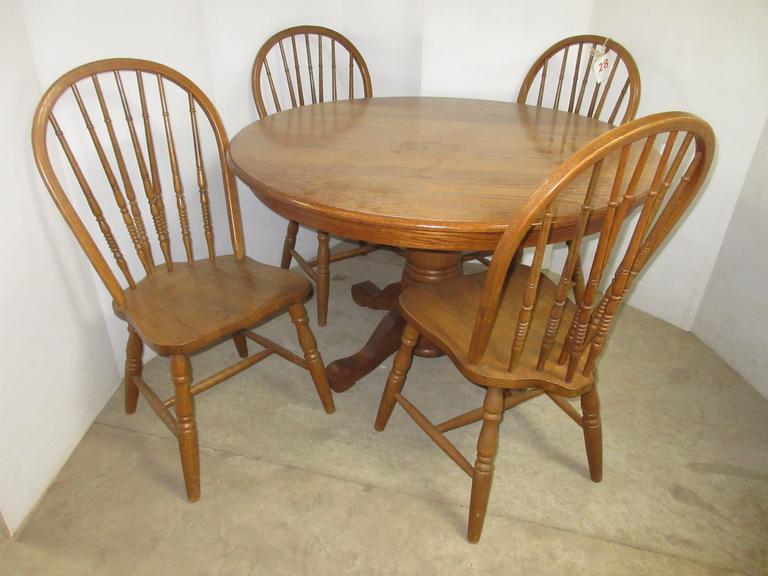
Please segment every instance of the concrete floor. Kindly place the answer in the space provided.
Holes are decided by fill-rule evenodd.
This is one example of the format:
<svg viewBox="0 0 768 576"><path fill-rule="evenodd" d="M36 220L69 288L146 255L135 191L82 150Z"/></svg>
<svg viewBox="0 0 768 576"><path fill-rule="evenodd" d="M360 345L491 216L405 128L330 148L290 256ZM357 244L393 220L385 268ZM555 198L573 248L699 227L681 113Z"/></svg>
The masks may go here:
<svg viewBox="0 0 768 576"><path fill-rule="evenodd" d="M203 498L198 504L186 503L175 441L145 403L133 417L122 412L122 388L115 393L15 541L0 536L0 574L201 574L421 574L654 574L768 574L768 402L692 335L628 307L620 317L600 368L606 462L602 484L589 481L580 430L552 403L541 397L506 414L484 536L477 546L464 540L470 480L397 408L385 433L375 433L372 422L391 359L351 390L336 397L337 413L325 415L306 372L274 356L198 398ZM383 313L355 307L348 294L351 284L369 278L382 285L399 277L402 261L392 254L379 252L333 266L330 323L316 332L326 362L356 350ZM406 386L409 397L432 418L438 420L481 405L483 391L464 381L446 358L415 361ZM195 374L201 377L236 359L234 345L225 344L194 359ZM293 329L286 318L280 318L260 331L297 350ZM169 394L167 361L158 357L145 368L146 379ZM478 424L449 433L460 449L473 461Z"/></svg>

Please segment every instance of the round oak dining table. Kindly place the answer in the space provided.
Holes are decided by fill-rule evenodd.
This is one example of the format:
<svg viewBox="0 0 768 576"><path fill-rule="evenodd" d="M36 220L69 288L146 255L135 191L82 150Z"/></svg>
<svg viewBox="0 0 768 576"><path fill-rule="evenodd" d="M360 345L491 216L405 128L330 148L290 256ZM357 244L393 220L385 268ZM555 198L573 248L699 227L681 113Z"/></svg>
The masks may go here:
<svg viewBox="0 0 768 576"><path fill-rule="evenodd" d="M504 231L545 178L585 144L613 127L606 123L573 114L509 102L437 97L398 97L337 101L298 107L263 118L245 127L230 142L228 162L235 173L267 207L287 219L345 238L403 248L406 255L402 281L380 290L369 281L353 286L352 295L356 304L388 311L362 348L351 356L334 361L327 366L329 382L336 392L347 390L397 350L403 326L396 301L401 290L411 284L439 282L461 274L462 251L492 250ZM568 240L581 205L575 190L571 219L561 212L554 222L550 242ZM417 354L433 357L440 354L430 342L420 342ZM595 204L606 203L609 189L596 191ZM523 242L530 246L536 239L532 237ZM567 191L562 204L568 207Z"/></svg>

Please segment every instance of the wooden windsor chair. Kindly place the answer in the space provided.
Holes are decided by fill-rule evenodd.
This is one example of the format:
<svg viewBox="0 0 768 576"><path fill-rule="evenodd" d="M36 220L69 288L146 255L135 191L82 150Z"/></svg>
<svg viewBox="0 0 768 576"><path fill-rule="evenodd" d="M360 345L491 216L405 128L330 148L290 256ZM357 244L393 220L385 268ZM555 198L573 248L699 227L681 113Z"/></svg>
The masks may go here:
<svg viewBox="0 0 768 576"><path fill-rule="evenodd" d="M397 402L416 422L472 479L467 539L476 543L481 536L497 451L499 427L504 411L544 393L583 429L591 479L597 483L602 477L602 439L596 368L612 322L627 291L685 211L705 179L713 157L714 136L709 125L698 117L682 112L667 112L632 121L604 134L574 154L538 188L499 241L488 270L441 283L409 287L398 300L406 325L379 407L375 428L383 431ZM486 389L483 407L434 425L401 394L416 344L422 334L446 353L465 378ZM552 231L572 230L570 252L557 279L542 274L544 252ZM584 292L575 303L568 298L580 243L590 232L598 235ZM456 448L443 433L479 420L483 421L474 467ZM510 267L518 247L525 237L536 243L532 265ZM594 205L595 190L611 190L607 205ZM581 397L581 413L566 400L570 397ZM641 210L636 220L631 215L633 209ZM607 285L602 296L600 290L604 277ZM620 250L622 236L629 242Z"/></svg>
<svg viewBox="0 0 768 576"><path fill-rule="evenodd" d="M317 26L302 25L283 30L275 34L264 43L257 54L252 71L252 93L260 119L285 109L343 99L370 98L373 94L370 73L363 57L354 45L343 35L330 29ZM288 269L293 259L316 284L318 325L325 326L327 322L330 274L330 263L369 253L380 247L360 242L357 248L330 253L328 232L317 230L318 247L315 259L307 261L295 249L299 223L289 220L281 260L281 267ZM338 68L345 68L340 74Z"/></svg>
<svg viewBox="0 0 768 576"><path fill-rule="evenodd" d="M187 497L191 502L200 499L199 453L194 397L274 353L308 370L327 413L335 411L323 364L302 303L311 294L311 285L303 276L246 258L236 184L225 158L228 141L220 116L206 95L184 75L164 65L137 59L120 58L97 61L76 68L60 77L42 97L34 117L32 141L37 166L51 196L112 297L115 313L128 323L125 375L125 412L134 413L140 393L178 440ZM216 343L232 337L242 360L193 384L190 357ZM175 394L164 401L142 378L143 344L169 358ZM303 358L249 329L287 310L295 324ZM90 212L105 242L91 233L77 210ZM163 186L172 188L178 223L167 212ZM214 221L222 218L228 222L228 235L215 236ZM180 111L184 114L189 146L183 146L181 120L172 114ZM194 196L184 189L188 183L200 201L199 213L187 207ZM247 338L264 348L248 356ZM62 163L55 161L54 141L63 153ZM121 251L121 240L134 248L136 254ZM63 176L53 165L70 167ZM181 164L189 157L191 168L185 172ZM178 230L180 241L172 242L172 231ZM207 144L215 151L209 158L205 153ZM200 222L200 233L193 234L195 222ZM79 187L84 198L68 190ZM230 255L219 254L216 249L230 251ZM114 261L114 268L108 263L109 253ZM220 178L208 175L215 170Z"/></svg>
<svg viewBox="0 0 768 576"><path fill-rule="evenodd" d="M625 123L634 119L640 102L641 88L640 74L634 58L621 44L603 36L595 35L577 35L560 40L542 53L530 68L520 87L516 101L520 103L559 110L604 121L614 125ZM592 67L593 51L599 47L605 47L605 56L610 64L607 78L599 83ZM463 254L463 261L477 260L486 266L490 265L489 252L480 251ZM576 289L579 294L584 287L580 263L576 262L575 273L577 277ZM522 250L514 261L519 262L522 256Z"/></svg>

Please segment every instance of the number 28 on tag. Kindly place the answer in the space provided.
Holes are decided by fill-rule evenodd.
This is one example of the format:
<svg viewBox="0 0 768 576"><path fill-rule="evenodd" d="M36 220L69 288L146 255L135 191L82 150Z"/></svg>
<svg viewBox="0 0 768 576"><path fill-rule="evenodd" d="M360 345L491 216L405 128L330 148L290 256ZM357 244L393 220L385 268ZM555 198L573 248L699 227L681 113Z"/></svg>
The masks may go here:
<svg viewBox="0 0 768 576"><path fill-rule="evenodd" d="M611 63L604 46L596 46L593 53L592 66L597 84L601 84L611 67Z"/></svg>

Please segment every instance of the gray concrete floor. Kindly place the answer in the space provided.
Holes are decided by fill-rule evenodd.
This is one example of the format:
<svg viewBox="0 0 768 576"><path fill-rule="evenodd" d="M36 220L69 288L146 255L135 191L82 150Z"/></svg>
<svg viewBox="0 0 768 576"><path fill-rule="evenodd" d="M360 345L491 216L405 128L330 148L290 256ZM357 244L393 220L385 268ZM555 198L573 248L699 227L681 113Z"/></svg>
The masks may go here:
<svg viewBox="0 0 768 576"><path fill-rule="evenodd" d="M768 574L768 402L695 337L634 309L623 309L600 370L605 452L604 482L589 481L580 430L547 398L539 398L506 414L484 536L477 546L464 540L470 480L397 408L385 433L373 431L373 420L391 359L349 391L336 397L337 413L324 414L307 373L275 356L198 397L203 497L197 504L186 503L175 441L145 403L133 417L122 413L122 388L115 393L15 541L0 536L0 574L270 574L581 574ZM355 351L383 314L356 307L348 294L351 284L369 278L383 285L400 277L401 260L392 254L380 252L334 265L329 326L315 330L326 361ZM466 382L446 359L416 359L405 388L411 400L436 421L482 404L482 390ZM226 343L194 359L195 376L201 377L237 359L233 345ZM169 395L167 360L156 358L144 369L147 380ZM260 331L298 350L289 320L280 317ZM471 461L479 427L474 425L449 434Z"/></svg>

